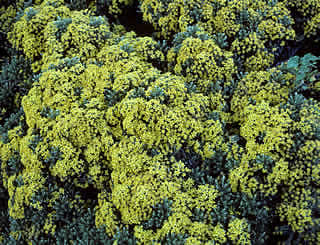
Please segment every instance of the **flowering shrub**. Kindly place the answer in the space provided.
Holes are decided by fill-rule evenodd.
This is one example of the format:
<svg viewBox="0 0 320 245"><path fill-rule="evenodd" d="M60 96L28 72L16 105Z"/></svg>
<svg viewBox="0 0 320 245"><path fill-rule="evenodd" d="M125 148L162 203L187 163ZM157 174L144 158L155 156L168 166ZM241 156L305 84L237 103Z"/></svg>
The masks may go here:
<svg viewBox="0 0 320 245"><path fill-rule="evenodd" d="M151 36L140 36L117 23L110 23L106 16L94 16L98 12L118 18L124 8L134 5L133 1L85 1L43 0L24 7L7 2L8 12L0 10L1 31L6 32L13 54L2 65L0 77L0 205L0 242L6 244L22 243L35 244L61 243L80 244L260 244L276 242L320 243L319 195L320 151L320 117L318 57L311 54L291 57L277 66L272 66L281 53L281 48L296 38L292 8L300 5L282 1L258 1L252 0L230 1L169 1L141 0L138 7L144 19L154 25L155 31ZM316 14L303 5L308 13Z"/></svg>

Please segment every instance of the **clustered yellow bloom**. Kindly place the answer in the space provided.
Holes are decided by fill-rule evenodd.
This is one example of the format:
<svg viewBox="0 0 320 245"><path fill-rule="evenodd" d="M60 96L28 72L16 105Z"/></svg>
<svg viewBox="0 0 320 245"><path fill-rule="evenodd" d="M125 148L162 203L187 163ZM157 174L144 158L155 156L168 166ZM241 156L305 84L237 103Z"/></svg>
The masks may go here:
<svg viewBox="0 0 320 245"><path fill-rule="evenodd" d="M227 235L234 244L251 244L250 238L250 234L248 230L248 225L245 219L239 219L237 218L232 221L229 224Z"/></svg>
<svg viewBox="0 0 320 245"><path fill-rule="evenodd" d="M298 113L299 121L294 121L290 110L282 107L288 100L295 76L288 72L281 73L280 68L268 69L276 57L268 51L268 42L281 42L282 47L287 40L294 40L293 20L287 7L297 6L314 17L305 25L305 35L316 35L319 20L318 9L310 10L313 0L270 4L265 1L249 0L232 1L220 0L165 1L141 0L143 19L153 24L159 37L170 38L196 21L201 31L195 36L186 37L178 48L172 46L165 55L158 42L150 37L139 37L133 32L125 32L123 25L114 26L114 33L106 18L92 16L93 6L88 10L73 11L67 8L62 0L38 0L34 6L26 9L23 15L12 27L8 25L18 10L10 6L6 15L0 8L0 21L8 19L0 29L8 31L9 41L31 59L33 72L41 72L40 78L21 101L28 129L25 135L20 135L21 125L8 132L9 143L0 142L1 170L3 174L3 183L9 194L9 213L12 218L23 219L27 208L43 209L41 202L31 202L31 196L41 189L48 189L44 176L49 175L78 188L87 188L90 184L99 192L95 215L95 227L105 226L106 234L113 236L119 227L132 226L140 245L163 239L169 234L189 234L185 244L208 244L212 241L222 244L230 241L234 244L251 244L250 222L230 207L228 215L234 216L227 225L210 223L211 217L207 217L204 222L194 221L193 212L196 208L208 215L217 209L221 194L215 185L199 184L189 176L193 174L186 161L173 156L182 149L189 154L192 150L202 162L213 157L218 152L226 153L226 160L237 162L237 166L230 170L228 177L232 192L241 192L250 198L259 191L266 196L279 195L282 201L275 210L282 221L286 221L294 231L301 234L320 221L312 219L312 190L300 187L320 184L320 163L314 164L314 158L320 158L320 141L316 138L316 129L320 121L320 104L313 99L302 104ZM157 230L144 229L143 223L152 217L153 206L165 199L172 201L171 214ZM116 16L122 13L122 8L133 4L133 0L113 0L108 3L108 13ZM43 230L47 234L56 232L55 215L53 210L46 218ZM18 173L8 174L6 170L11 160L17 158L23 168ZM231 43L224 48L212 36L224 32ZM50 193L49 207L64 194L64 189ZM153 62L169 62L168 70L163 72L154 67ZM239 72L235 57L240 58L246 73L236 81ZM297 132L301 134L303 142L292 157ZM257 161L260 156L271 158L272 166ZM254 21L258 23L254 32L243 33ZM77 196L69 202L75 207L84 201ZM52 149L57 149L60 157L51 161ZM319 234L309 241L320 241ZM273 78L280 75L281 83ZM234 91L227 91L235 83ZM236 125L235 129L226 129L231 125ZM38 136L41 140L32 145ZM10 234L17 238L18 233Z"/></svg>

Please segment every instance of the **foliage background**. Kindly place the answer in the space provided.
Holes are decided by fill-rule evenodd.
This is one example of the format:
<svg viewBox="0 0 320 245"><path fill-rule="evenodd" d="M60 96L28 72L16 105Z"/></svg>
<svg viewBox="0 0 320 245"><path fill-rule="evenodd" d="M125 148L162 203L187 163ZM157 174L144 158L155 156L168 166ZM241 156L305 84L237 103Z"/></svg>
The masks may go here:
<svg viewBox="0 0 320 245"><path fill-rule="evenodd" d="M171 1L165 0L39 0L21 1L1 0L0 17L1 62L0 86L0 243L5 244L267 244L275 242L282 244L320 244L320 205L319 201L320 169L320 106L319 39L320 1L266 0Z"/></svg>

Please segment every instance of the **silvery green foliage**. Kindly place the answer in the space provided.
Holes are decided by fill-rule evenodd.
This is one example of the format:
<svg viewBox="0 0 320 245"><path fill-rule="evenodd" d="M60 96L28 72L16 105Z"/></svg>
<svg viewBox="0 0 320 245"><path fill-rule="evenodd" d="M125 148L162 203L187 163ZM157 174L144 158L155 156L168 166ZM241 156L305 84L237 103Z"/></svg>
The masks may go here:
<svg viewBox="0 0 320 245"><path fill-rule="evenodd" d="M180 234L170 233L166 235L164 239L161 240L161 244L170 245L181 245L185 244L186 239L189 237L187 234Z"/></svg>
<svg viewBox="0 0 320 245"><path fill-rule="evenodd" d="M202 39L200 40L204 41L210 39L210 38L209 34L203 33L203 31L196 25L192 25L194 26L188 26L186 31L184 32L180 32L175 35L173 40L172 45L174 47L174 51L177 53L178 53L181 47L183 42L185 39L190 37Z"/></svg>
<svg viewBox="0 0 320 245"><path fill-rule="evenodd" d="M191 218L192 221L195 222L206 222L208 220L208 216L207 212L198 208L194 208L193 212L193 216Z"/></svg>
<svg viewBox="0 0 320 245"><path fill-rule="evenodd" d="M40 114L42 117L46 117L51 119L54 120L60 113L60 111L58 109L54 110L52 108L48 107L43 107L43 108L40 113Z"/></svg>
<svg viewBox="0 0 320 245"><path fill-rule="evenodd" d="M71 207L70 202L74 197L76 195L80 195L81 199L85 200L84 195L85 190L79 190L71 184L67 182L61 182L51 176L47 176L46 181L46 187L39 190L32 195L31 202L34 203L39 203L44 208L41 210L36 210L29 207L26 210L26 219L21 220L23 221L32 221L32 224L37 226L40 231L44 224L45 220L48 216L49 212L56 211L53 220L57 227L53 235L50 233L47 235L42 232L35 237L31 237L32 244L56 244L70 244L70 240L75 244L112 244L116 239L123 240L127 239L129 236L123 231L118 231L114 238L108 236L105 232L105 227L103 226L97 229L95 225L95 216L94 207L97 205L95 201L87 201L87 208L81 207L82 208ZM54 192L58 191L59 187L62 187L65 191L65 193L60 195L54 203L52 209L48 206ZM53 185L53 182L58 183ZM96 197L89 197L94 199Z"/></svg>
<svg viewBox="0 0 320 245"><path fill-rule="evenodd" d="M122 245L133 245L137 244L137 240L136 239L131 232L129 232L128 228L124 226L123 228L121 229L118 228L116 233L113 238L113 240L117 242L117 244Z"/></svg>
<svg viewBox="0 0 320 245"><path fill-rule="evenodd" d="M100 227L98 230L95 226L95 219L94 214L91 208L89 208L85 211L81 209L81 216L79 215L70 222L63 227L63 229L60 229L56 236L57 242L56 244L65 244L65 243L69 244L69 241L73 241L73 244L92 245L99 244L103 244L112 245L115 239L107 236L103 227Z"/></svg>
<svg viewBox="0 0 320 245"><path fill-rule="evenodd" d="M48 68L49 69L42 71L44 72L48 70L61 70L65 68L69 69L70 68L80 63L80 58L76 56L70 58L68 57L61 59L57 65L53 64L50 64Z"/></svg>
<svg viewBox="0 0 320 245"><path fill-rule="evenodd" d="M4 46L3 46L6 51L8 56L3 61L1 66L0 81L0 140L5 144L9 143L8 131L20 125L20 128L17 132L18 136L26 136L27 128L26 122L24 118L25 114L23 108L15 103L20 103L20 101L15 99L19 94L21 98L27 94L32 85L34 76L31 71L30 66L30 62L23 57L19 52L10 47L5 47L5 42L3 42ZM23 167L19 152L14 152L7 162L3 162L0 158L0 221L0 230L4 237L4 244L16 244L17 242L11 237L5 235L10 233L10 231L14 226L13 220L9 218L8 209L7 211L9 198L8 191L4 188L2 180L4 171L8 176L17 175L22 171ZM23 185L23 180L20 175L14 182L14 185L19 186ZM2 168L3 164L6 166Z"/></svg>
<svg viewBox="0 0 320 245"><path fill-rule="evenodd" d="M30 140L29 141L29 148L32 149L33 152L35 153L37 145L44 140L42 138L39 134L36 133L32 136L34 137Z"/></svg>
<svg viewBox="0 0 320 245"><path fill-rule="evenodd" d="M134 52L134 47L133 47L128 43L126 43L122 45L121 44L120 49L126 52L130 55L130 53Z"/></svg>
<svg viewBox="0 0 320 245"><path fill-rule="evenodd" d="M274 166L275 166L275 161L271 158L273 157L266 155L262 154L258 154L254 162L258 164L262 164L264 169L268 171L268 173L271 173Z"/></svg>
<svg viewBox="0 0 320 245"><path fill-rule="evenodd" d="M105 17L99 16L90 16L90 21L89 25L97 28L101 25L106 24L107 21Z"/></svg>
<svg viewBox="0 0 320 245"><path fill-rule="evenodd" d="M187 92L191 94L192 93L196 93L197 91L197 86L195 81L191 81L189 82L185 82L185 87L187 88Z"/></svg>
<svg viewBox="0 0 320 245"><path fill-rule="evenodd" d="M224 33L218 33L214 35L213 34L213 39L216 43L221 49L227 48L229 45L227 39L227 35Z"/></svg>
<svg viewBox="0 0 320 245"><path fill-rule="evenodd" d="M289 115L291 119L295 121L299 121L300 119L299 111L300 111L303 105L307 100L303 95L296 92L290 94L287 102L285 103L280 104L280 108L284 110L289 109Z"/></svg>
<svg viewBox="0 0 320 245"><path fill-rule="evenodd" d="M171 210L172 200L164 199L162 202L157 204L152 207L153 209L151 216L149 220L143 223L143 228L146 229L151 229L154 231L155 231L163 226L163 224L168 218L171 214Z"/></svg>
<svg viewBox="0 0 320 245"><path fill-rule="evenodd" d="M88 7L87 0L66 0L65 2L66 6L72 10L79 10L86 9Z"/></svg>
<svg viewBox="0 0 320 245"><path fill-rule="evenodd" d="M58 160L62 160L63 159L62 154L62 153L59 149L58 147L54 147L50 146L49 148L50 156L48 158L44 159L42 159L45 164L51 167L56 164L56 163Z"/></svg>
<svg viewBox="0 0 320 245"><path fill-rule="evenodd" d="M131 99L142 97L143 98L147 98L146 94L145 93L145 89L142 87L137 87L139 88L134 88L131 92L130 96L128 97Z"/></svg>
<svg viewBox="0 0 320 245"><path fill-rule="evenodd" d="M152 89L150 96L146 97L148 101L149 100L152 99L156 99L160 101L161 104L167 104L170 98L168 97L170 96L165 93L163 88L156 86Z"/></svg>
<svg viewBox="0 0 320 245"><path fill-rule="evenodd" d="M63 18L63 19L59 16L58 16L56 21L53 22L53 24L57 27L58 31L55 33L56 35L57 40L60 41L61 41L62 34L67 30L68 25L72 23L72 18Z"/></svg>
<svg viewBox="0 0 320 245"><path fill-rule="evenodd" d="M182 161L187 168L192 169L193 169L201 165L202 164L202 160L200 155L194 152L194 151L190 146L188 150L187 151L186 147L182 147L179 149L178 150L175 146L173 149L172 155L175 157L176 161Z"/></svg>
<svg viewBox="0 0 320 245"><path fill-rule="evenodd" d="M281 64L279 68L283 71L289 72L295 75L294 87L292 91L292 93L301 93L305 91L310 89L315 81L317 80L316 75L317 77L319 72L316 68L316 65L320 58L315 56L310 53L309 53L301 57L297 56L291 57L288 61Z"/></svg>
<svg viewBox="0 0 320 245"><path fill-rule="evenodd" d="M6 163L6 166L5 170L7 175L10 176L17 174L22 171L23 167L22 163L21 162L21 158L19 152L14 152L13 157L12 155Z"/></svg>
<svg viewBox="0 0 320 245"><path fill-rule="evenodd" d="M110 89L105 88L104 91L104 97L107 105L109 106L113 106L117 103L120 102L123 96L124 95L120 92Z"/></svg>
<svg viewBox="0 0 320 245"><path fill-rule="evenodd" d="M264 197L261 193L255 194L251 198L244 193L238 192L232 193L229 180L224 174L215 179L214 184L215 188L219 191L220 195L217 199L217 206L210 214L212 221L212 225L222 224L225 229L227 229L229 221L235 217L247 219L249 229L251 236L251 242L254 244L265 244L269 241L272 228L277 221L276 216L272 210L274 208L276 197ZM230 214L230 209L234 210L236 214Z"/></svg>
<svg viewBox="0 0 320 245"><path fill-rule="evenodd" d="M239 164L239 161L234 160L230 159L227 160L227 152L222 151L220 150L216 150L213 155L209 158L206 158L201 165L192 168L192 173L191 171L190 177L194 180L196 185L201 185L208 184L213 185L214 183L214 179L215 179L219 176L223 175L227 175L229 171L235 167Z"/></svg>
<svg viewBox="0 0 320 245"><path fill-rule="evenodd" d="M3 185L3 181L2 171L0 171L0 235L2 231L3 232L7 232L7 226L9 217L8 208L8 204L9 196L8 192L4 186ZM0 170L1 168L2 161L0 157Z"/></svg>
<svg viewBox="0 0 320 245"><path fill-rule="evenodd" d="M30 89L31 89L33 81L33 74L31 71L31 64L29 60L27 60L21 55L16 54L11 57L6 58L4 62L1 67L0 80L0 111L4 109L7 111L4 114L1 112L0 116L7 118L10 114L20 109L15 104L15 98L19 93L21 97L27 94Z"/></svg>
<svg viewBox="0 0 320 245"><path fill-rule="evenodd" d="M30 7L26 9L25 12L26 17L25 17L27 21L30 21L33 17L39 13L39 10L32 8L34 7Z"/></svg>
<svg viewBox="0 0 320 245"><path fill-rule="evenodd" d="M0 126L0 138L3 143L9 143L8 132L10 130L18 126L21 126L21 130L18 132L20 136L22 136L26 135L27 129L26 121L23 119L21 118L25 115L22 107L20 107L20 109L15 113L11 113L8 118L5 118Z"/></svg>

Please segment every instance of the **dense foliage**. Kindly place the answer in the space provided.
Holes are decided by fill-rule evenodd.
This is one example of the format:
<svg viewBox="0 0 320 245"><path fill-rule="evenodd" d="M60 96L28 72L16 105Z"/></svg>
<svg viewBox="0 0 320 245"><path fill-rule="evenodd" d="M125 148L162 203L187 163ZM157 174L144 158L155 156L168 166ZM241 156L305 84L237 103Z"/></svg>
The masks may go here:
<svg viewBox="0 0 320 245"><path fill-rule="evenodd" d="M320 1L262 0L135 0L43 0L17 1L5 0L0 10L1 65L0 78L0 244L267 244L277 242L285 244L320 244L320 93L319 50L304 53L305 45L317 45L320 23ZM137 26L143 27L144 21L155 29L147 35L138 35L142 31L130 31L121 22L122 16L129 11L136 13Z"/></svg>

